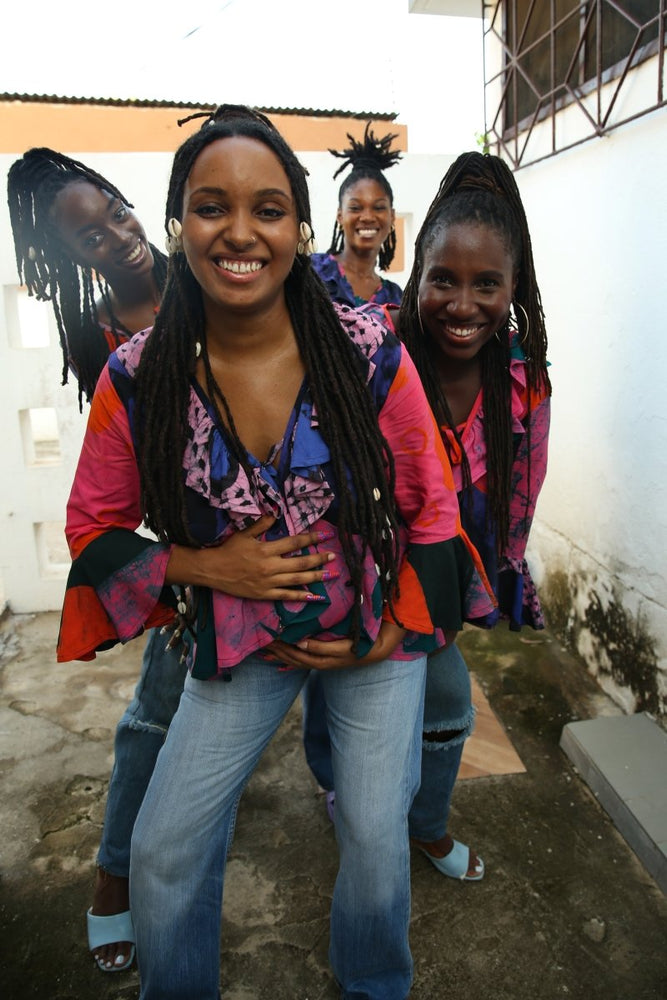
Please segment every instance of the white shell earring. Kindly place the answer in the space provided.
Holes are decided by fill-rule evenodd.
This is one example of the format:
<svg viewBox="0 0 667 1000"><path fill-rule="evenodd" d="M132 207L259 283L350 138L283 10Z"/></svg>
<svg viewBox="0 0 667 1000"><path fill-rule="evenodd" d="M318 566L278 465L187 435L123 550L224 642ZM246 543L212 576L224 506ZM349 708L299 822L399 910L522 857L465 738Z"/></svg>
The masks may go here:
<svg viewBox="0 0 667 1000"><path fill-rule="evenodd" d="M167 229L168 235L166 239L166 247L167 251L170 255L182 251L183 247L181 235L182 235L182 225L180 221L174 217L168 220Z"/></svg>
<svg viewBox="0 0 667 1000"><path fill-rule="evenodd" d="M300 238L297 244L297 253L301 254L309 255L316 251L316 245L311 228L307 221L301 221L299 228L299 232Z"/></svg>

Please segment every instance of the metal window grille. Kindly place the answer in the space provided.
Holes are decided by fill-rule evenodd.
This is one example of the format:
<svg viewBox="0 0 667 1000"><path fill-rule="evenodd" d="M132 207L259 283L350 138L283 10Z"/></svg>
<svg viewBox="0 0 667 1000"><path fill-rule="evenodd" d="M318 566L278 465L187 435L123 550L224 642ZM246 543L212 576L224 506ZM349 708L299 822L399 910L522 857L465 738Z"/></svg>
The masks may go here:
<svg viewBox="0 0 667 1000"><path fill-rule="evenodd" d="M486 141L508 159L516 169L602 135L665 104L665 46L667 0L501 0L495 3L484 3L485 26L484 31L486 124ZM645 63L650 79L644 79L640 96L630 93L634 69ZM562 126L565 111L568 115L568 129Z"/></svg>

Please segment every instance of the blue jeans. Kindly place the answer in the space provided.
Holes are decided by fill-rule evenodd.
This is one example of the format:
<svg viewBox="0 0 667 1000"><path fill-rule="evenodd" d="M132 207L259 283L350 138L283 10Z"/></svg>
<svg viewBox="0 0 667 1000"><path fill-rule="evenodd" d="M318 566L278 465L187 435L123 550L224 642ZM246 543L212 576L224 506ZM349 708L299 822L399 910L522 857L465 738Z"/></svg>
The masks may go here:
<svg viewBox="0 0 667 1000"><path fill-rule="evenodd" d="M455 643L428 656L421 765L421 784L409 814L409 836L427 842L438 840L447 832L451 799L459 768L465 741L472 731L474 722L474 708L472 704L470 678L466 663ZM438 733L448 734L446 738L434 740L428 737Z"/></svg>
<svg viewBox="0 0 667 1000"><path fill-rule="evenodd" d="M252 656L233 669L231 682L188 680L136 823L133 836L130 888L141 982L141 1000L216 1000L219 988L219 950L224 872L240 796L263 752L301 689L307 671L285 670ZM346 1000L405 1000L412 980L412 961L408 943L410 884L407 814L418 784L426 658L410 661L387 660L373 666L325 672L322 676L328 706L333 768L337 786L336 833L339 849L339 866L331 909L330 962Z"/></svg>
<svg viewBox="0 0 667 1000"><path fill-rule="evenodd" d="M472 705L470 678L466 664L457 646L453 644L432 654L428 658L423 728L424 736L422 747L421 784L409 815L410 836L429 842L439 839L446 834L452 793L459 768L465 740L472 730L474 721L474 709ZM326 708L327 702L321 673L312 672L303 690L303 740L306 759L319 785L329 791L335 789ZM429 734L444 732L451 734L447 739L440 741L429 739Z"/></svg>
<svg viewBox="0 0 667 1000"><path fill-rule="evenodd" d="M141 674L132 700L117 726L114 746L115 758L109 785L102 838L97 859L97 864L112 875L129 877L131 835L137 815L153 772L157 757L180 699L187 670L186 663L180 663L180 651L165 651L169 636L160 635L160 629L153 629L149 634L143 654Z"/></svg>

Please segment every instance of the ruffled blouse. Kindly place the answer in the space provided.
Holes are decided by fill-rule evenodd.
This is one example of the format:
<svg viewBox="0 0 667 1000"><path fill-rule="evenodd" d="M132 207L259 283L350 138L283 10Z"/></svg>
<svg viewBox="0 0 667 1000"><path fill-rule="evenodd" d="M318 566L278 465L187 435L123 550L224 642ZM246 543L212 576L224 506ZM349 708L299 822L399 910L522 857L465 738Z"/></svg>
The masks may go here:
<svg viewBox="0 0 667 1000"><path fill-rule="evenodd" d="M290 644L306 637L326 639L348 636L354 597L337 530L339 486L334 475L329 448L321 432L306 377L298 395L281 444L277 467L247 454L252 483L227 446L226 433L202 387L192 379L188 418L191 434L182 460L190 531L202 546L223 544L226 538L271 513L277 520L265 537L271 539L311 530L334 531L323 547L337 555L340 578L310 585L323 601L257 601L199 588L197 640L191 665L195 677L222 673L279 637ZM172 620L174 601L172 590L164 582L171 547L135 533L142 520L134 435L134 376L149 331L137 335L112 355L98 385L68 507L67 535L73 560L63 611L58 652L58 660L94 658L96 650L131 639L146 627ZM461 525L453 478L442 442L411 359L401 344L381 324L346 307L337 307L341 323L359 350L382 432L392 450L396 471L396 503L401 518L399 589L393 609L408 632L393 656L408 659L444 644L443 631L460 628L464 617L479 617L493 610L494 600L482 566ZM385 609L374 557L366 551L363 566L360 657L366 654L376 640Z"/></svg>
<svg viewBox="0 0 667 1000"><path fill-rule="evenodd" d="M468 621L483 627L493 627L501 618L508 621L510 629L518 631L524 624L536 629L544 628L544 618L534 582L524 556L537 500L546 475L550 416L550 399L545 387L529 394L526 381L526 358L514 334L510 344L511 414L514 452L508 538L506 547L499 554L496 529L487 519L487 449L484 428L483 394L480 390L466 421L457 428L470 468L471 488L464 492L461 449L449 426L440 427L448 452L460 505L463 528L479 554L497 599L497 605L489 615L467 617ZM369 304L360 311L377 319L393 333L394 327L389 310Z"/></svg>
<svg viewBox="0 0 667 1000"><path fill-rule="evenodd" d="M367 302L378 304L399 305L402 299L403 292L399 285L385 278L381 278L380 285L368 301L356 295L341 266L334 256L330 254L318 253L310 257L311 264L325 285L332 302L357 307Z"/></svg>
<svg viewBox="0 0 667 1000"><path fill-rule="evenodd" d="M524 357L515 357L510 361L512 427L514 450L508 536L506 547L498 554L497 536L493 525L487 523L487 490L486 447L482 390L478 395L466 422L457 428L469 463L471 486L464 491L460 448L450 428L442 426L441 431L448 443L448 450L460 503L462 522L468 535L480 554L498 601L498 607L474 623L491 628L501 617L508 620L510 629L519 631L523 623L537 629L544 628L544 619L536 589L525 558L525 552L537 500L546 475L550 413L550 398L544 390L529 395L526 383L526 366Z"/></svg>

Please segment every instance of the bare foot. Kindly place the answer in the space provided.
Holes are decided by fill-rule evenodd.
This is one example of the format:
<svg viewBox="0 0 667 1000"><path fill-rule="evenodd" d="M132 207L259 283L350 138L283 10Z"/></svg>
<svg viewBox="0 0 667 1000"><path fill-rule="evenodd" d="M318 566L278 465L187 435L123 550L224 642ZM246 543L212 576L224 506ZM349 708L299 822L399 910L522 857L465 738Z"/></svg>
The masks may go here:
<svg viewBox="0 0 667 1000"><path fill-rule="evenodd" d="M411 837L411 842L431 856L435 858L444 858L451 852L454 846L454 841L450 834L446 833L442 838L432 842L425 842ZM472 849L468 848L469 853L468 864L466 875L468 879L474 880L479 878L484 869L480 859Z"/></svg>
<svg viewBox="0 0 667 1000"><path fill-rule="evenodd" d="M98 916L109 916L124 912L129 909L129 879L113 875L98 867L96 877L91 914ZM124 966L129 959L133 943L124 941L99 946L93 950L93 955L99 965L111 970L115 967Z"/></svg>

